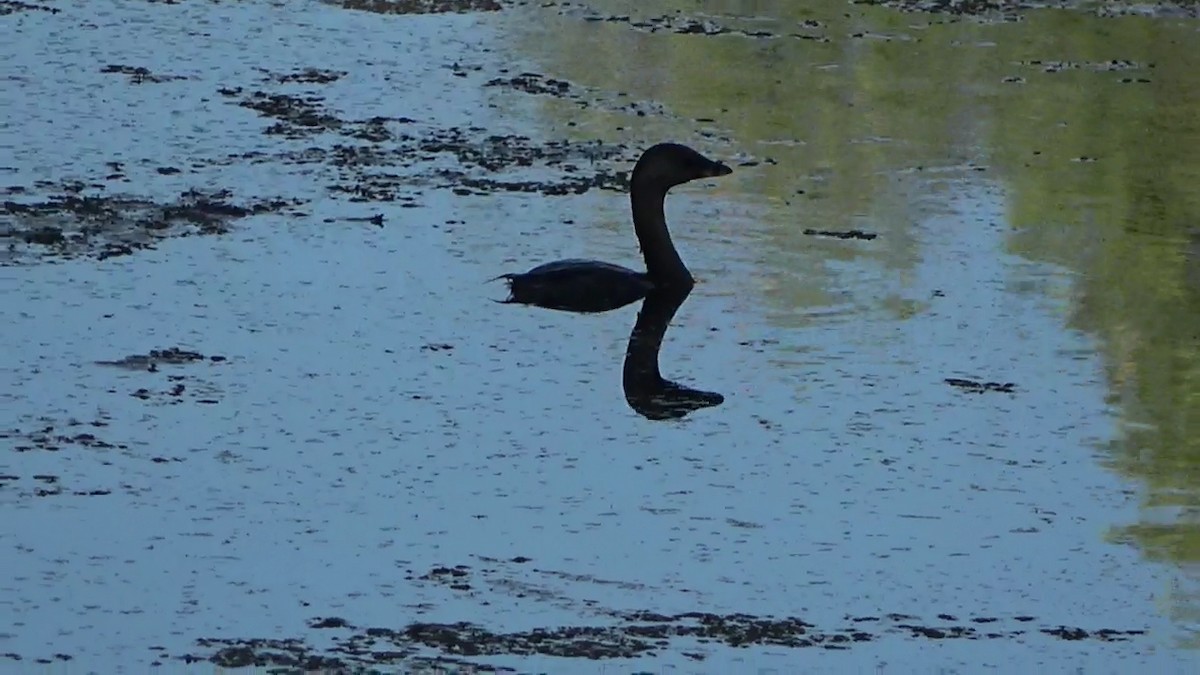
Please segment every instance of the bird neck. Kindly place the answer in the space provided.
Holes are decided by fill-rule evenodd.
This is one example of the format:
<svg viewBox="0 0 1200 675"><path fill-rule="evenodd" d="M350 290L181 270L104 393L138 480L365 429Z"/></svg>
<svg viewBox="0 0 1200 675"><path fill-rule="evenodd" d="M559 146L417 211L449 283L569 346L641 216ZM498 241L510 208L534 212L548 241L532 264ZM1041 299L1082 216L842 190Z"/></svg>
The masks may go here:
<svg viewBox="0 0 1200 675"><path fill-rule="evenodd" d="M665 220L664 205L667 189L657 185L642 184L635 180L631 186L632 213L635 231L645 262L648 276L654 283L672 285L689 285L694 281L674 246Z"/></svg>

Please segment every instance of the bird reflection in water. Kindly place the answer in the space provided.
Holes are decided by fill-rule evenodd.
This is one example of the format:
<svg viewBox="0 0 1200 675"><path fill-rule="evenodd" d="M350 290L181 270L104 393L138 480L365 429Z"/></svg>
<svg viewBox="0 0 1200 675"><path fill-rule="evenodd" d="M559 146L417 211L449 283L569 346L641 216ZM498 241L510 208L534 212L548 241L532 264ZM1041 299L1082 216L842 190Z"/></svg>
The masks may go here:
<svg viewBox="0 0 1200 675"><path fill-rule="evenodd" d="M637 412L648 419L657 420L682 418L694 410L720 405L725 398L719 393L694 389L663 379L659 366L659 355L664 337L670 322L691 291L691 284L652 290L645 299L629 339L623 369L623 385L626 401Z"/></svg>
<svg viewBox="0 0 1200 675"><path fill-rule="evenodd" d="M692 290L691 282L652 289L646 296L629 337L623 368L622 382L626 401L634 411L651 420L665 420L681 418L696 410L719 405L724 402L724 396L719 393L694 389L668 380L662 377L659 365L659 355L665 335L671 321ZM573 311L557 307L545 307L562 311Z"/></svg>

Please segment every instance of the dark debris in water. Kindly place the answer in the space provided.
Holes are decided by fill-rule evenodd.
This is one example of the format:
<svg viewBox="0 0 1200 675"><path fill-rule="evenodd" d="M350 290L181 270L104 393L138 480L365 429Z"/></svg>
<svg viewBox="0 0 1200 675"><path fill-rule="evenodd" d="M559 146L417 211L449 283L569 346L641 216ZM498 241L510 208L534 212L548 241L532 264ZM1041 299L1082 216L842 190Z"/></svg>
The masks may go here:
<svg viewBox="0 0 1200 675"><path fill-rule="evenodd" d="M153 402L163 405L176 405L189 400L200 404L211 405L219 403L219 390L208 382L182 374L165 374L161 388L142 386L130 391L129 395L142 401ZM217 355L206 356L198 352L174 347L161 350L152 350L147 354L130 355L118 360L108 361L96 361L100 365L106 365L150 373L159 373L159 365L179 365L203 363L214 364L226 362L226 357ZM118 393L115 389L109 393Z"/></svg>
<svg viewBox="0 0 1200 675"><path fill-rule="evenodd" d="M985 17L989 15L996 16L1003 20L1020 20L1019 12L1037 8L1062 7L1068 4L1066 0L1031 1L1027 0L851 0L852 4L881 6L902 11L965 16Z"/></svg>
<svg viewBox="0 0 1200 675"><path fill-rule="evenodd" d="M102 435L109 424L109 416L101 414L89 421L70 418L64 421L49 417L30 418L23 426L0 430L0 446L18 454L7 470L0 474L0 490L13 490L19 498L68 497L102 497L117 493L137 495L143 490L123 480L109 486L73 487L65 484L73 480L93 480L87 475L62 476L34 469L18 476L24 452L74 453L67 456L76 458L79 454L96 455L101 463L110 464L112 452L129 455L129 445L105 440ZM183 462L183 458L158 456L144 457L155 464ZM22 660L19 655L7 654L15 660Z"/></svg>
<svg viewBox="0 0 1200 675"><path fill-rule="evenodd" d="M349 627L349 623L346 620L339 617L318 617L309 622L309 627L315 629L321 629L344 628Z"/></svg>
<svg viewBox="0 0 1200 675"><path fill-rule="evenodd" d="M485 178L472 178L460 172L445 171L440 173L441 177L455 185L454 192L460 195L485 195L497 192L514 192L537 193L549 196L559 196L571 194L582 194L592 189L600 189L612 191L626 191L628 187L628 172L602 171L586 176L565 176L553 181L544 181L530 180L520 181L512 180L508 181Z"/></svg>
<svg viewBox="0 0 1200 675"><path fill-rule="evenodd" d="M354 202L400 202L400 206L417 206L416 197L427 187L453 190L458 195L483 195L505 192L535 193L549 196L581 194L595 188L621 192L628 190L628 173L613 165L627 166L637 158L626 145L561 140L535 141L527 136L490 134L483 128L473 126L445 127L404 117L340 118L325 107L325 99L315 94L298 95L227 85L218 93L276 122L264 128L264 133L294 140L322 138L322 143L307 148L242 153L218 160L217 164L279 162L296 165L326 164L339 175L327 189ZM497 76L482 85L567 99L582 107L601 107L640 116L665 114L660 105L628 99L621 93L614 102L585 96L586 92L568 82L527 71L511 75L502 67ZM322 82L343 73L310 68L286 75L268 73L268 82ZM454 72L464 76L476 66L453 64Z"/></svg>
<svg viewBox="0 0 1200 675"><path fill-rule="evenodd" d="M327 69L309 68L299 69L290 73L272 73L267 71L268 80L282 84L292 83L315 84L325 84L333 82L347 75L347 71L328 70Z"/></svg>
<svg viewBox="0 0 1200 675"><path fill-rule="evenodd" d="M1022 616L1006 620L993 617L971 618L961 622L950 614L940 614L936 623L927 624L905 614L845 618L845 625L827 629L795 617L775 618L750 615L695 612L667 615L649 611L612 613L615 624L564 626L513 632L496 632L469 622L436 623L416 622L397 629L382 627L359 627L340 617L319 617L309 621L309 627L329 632L333 646L323 651L297 639L235 639L207 638L196 641L200 647L216 649L212 654L179 656L187 662L206 661L225 667L249 667L332 668L360 672L370 667L447 665L461 663L461 657L473 657L469 665L479 672L496 672L504 669L479 662L479 658L502 655L549 656L595 660L653 656L680 640L733 647L760 646L797 649L815 648L842 650L889 635L928 640L1027 640L1032 633L1065 640L1126 641L1143 634L1144 630L1088 629L1058 625L1032 629L1025 625L1034 619ZM459 568L436 568L429 574L454 579L466 573ZM695 661L707 658L702 650L691 652ZM441 655L426 656L431 648Z"/></svg>
<svg viewBox="0 0 1200 675"><path fill-rule="evenodd" d="M841 239L848 239L871 240L877 238L877 234L855 229L844 231L805 229L803 233L808 236L814 236L827 237Z"/></svg>
<svg viewBox="0 0 1200 675"><path fill-rule="evenodd" d="M828 37L818 32L813 31L825 28L823 24L814 20L805 20L798 25L806 32L776 32L767 30L739 28L713 18L695 18L676 13L640 18L624 15L605 14L583 4L571 2L556 3L560 14L569 15L576 15L584 21L624 24L636 30L650 33L667 32L685 35L708 36L716 36L727 35L761 39L789 38L825 42L831 41Z"/></svg>
<svg viewBox="0 0 1200 675"><path fill-rule="evenodd" d="M384 227L385 219L382 214L377 214L372 216L353 216L341 218L340 220L344 222L363 223L368 223L380 228ZM331 218L327 218L323 221L328 223L337 222L339 219Z"/></svg>
<svg viewBox="0 0 1200 675"><path fill-rule="evenodd" d="M54 7L23 2L12 0L0 0L0 16L8 15L20 11L42 11L54 14L58 14L61 10Z"/></svg>
<svg viewBox="0 0 1200 675"><path fill-rule="evenodd" d="M490 79L484 83L485 87L501 88L533 95L543 95L571 101L581 108L595 108L629 114L639 117L646 117L650 115L665 115L666 111L661 104L644 101L624 101L625 94L618 94L615 101L598 94L583 89L567 81L532 72L523 72L516 75L509 75L508 70L503 68L499 71L503 76Z"/></svg>
<svg viewBox="0 0 1200 675"><path fill-rule="evenodd" d="M454 349L453 344L443 343L429 343L419 348L423 351L437 352L442 351L450 351Z"/></svg>
<svg viewBox="0 0 1200 675"><path fill-rule="evenodd" d="M106 453L112 450L128 450L127 444L104 441L99 430L108 427L108 419L102 416L88 422L81 422L77 419L69 419L65 422L47 417L31 419L25 429L15 428L0 431L0 442L14 453L45 452L54 453L83 450L87 453ZM17 497L52 497L59 496L98 497L113 494L113 489L92 487L82 489L70 488L58 474L41 472L26 474L25 478L15 473L6 472L0 475L0 490L13 490ZM126 492L137 492L133 487L121 482L119 489ZM5 655L19 662L21 657L15 655Z"/></svg>
<svg viewBox="0 0 1200 675"><path fill-rule="evenodd" d="M230 201L231 193L225 190L211 192L192 190L182 192L176 202L158 203L139 197L98 194L84 195L84 189L104 190L104 185L59 184L37 186L43 189L57 187L57 193L42 201L0 201L0 242L7 240L7 255L0 254L0 264L13 264L28 256L70 258L84 256L103 259L131 254L138 250L154 248L154 243L165 238L226 233L231 222L251 215L274 212L300 203L294 200L262 200L239 205ZM22 188L17 193L30 192Z"/></svg>
<svg viewBox="0 0 1200 675"><path fill-rule="evenodd" d="M80 447L92 449L127 449L127 445L108 442L100 438L94 430L108 426L107 418L101 417L88 422L71 419L64 423L48 418L42 418L35 421L33 430L24 430L17 428L0 431L0 440L9 441L12 450L19 453L35 451L57 452L69 447Z"/></svg>
<svg viewBox="0 0 1200 675"><path fill-rule="evenodd" d="M401 206L415 206L415 197L423 187L451 189L460 195L518 192L552 195L580 194L595 188L617 191L628 190L628 172L612 169L612 162L631 163L635 158L626 146L602 143L561 140L538 142L526 136L489 134L481 127L444 127L422 124L408 117L374 117L363 120L341 119L324 109L322 96L299 96L233 87L220 88L220 94L237 100L237 104L277 120L263 132L291 139L303 139L328 134L346 140L329 145L318 145L303 149L244 153L226 158L222 163L281 162L294 165L325 164L335 169L339 177L328 189L355 202L402 202ZM512 78L495 78L488 83L532 92L574 97L570 83L525 72ZM627 103L620 109L641 110L638 103ZM530 172L540 174L537 178L515 175Z"/></svg>
<svg viewBox="0 0 1200 675"><path fill-rule="evenodd" d="M471 582L471 568L465 565L457 565L453 567L438 566L433 568L427 573L416 578L421 581L441 585L456 591L469 591L473 589Z"/></svg>
<svg viewBox="0 0 1200 675"><path fill-rule="evenodd" d="M145 67L110 64L101 69L101 73L110 73L121 74L129 76L129 81L134 84L151 83L159 83L177 80L183 80L188 78L183 76L169 75L158 75L153 73Z"/></svg>
<svg viewBox="0 0 1200 675"><path fill-rule="evenodd" d="M214 405L220 403L219 391L215 386L203 381L183 375L171 375L166 377L166 381L161 389L155 388L139 387L128 393L134 398L159 405L176 405L189 401L205 405ZM109 390L109 393L117 393L117 390Z"/></svg>
<svg viewBox="0 0 1200 675"><path fill-rule="evenodd" d="M32 490L21 492L21 496L41 498L45 497L68 496L106 496L112 494L113 490L96 488L90 489L69 489L62 485L58 475L50 474L35 474L31 476L34 486ZM6 488L9 481L17 481L21 477L13 475L1 475L0 480L0 488Z"/></svg>
<svg viewBox="0 0 1200 675"><path fill-rule="evenodd" d="M1125 59L1116 59L1097 61L1067 61L1034 59L1017 62L1020 66L1035 68L1047 73L1056 73L1066 71L1086 71L1099 73L1133 71L1141 71L1156 68L1154 63L1143 64ZM1147 83L1151 82L1150 78L1129 76L1118 79L1119 83ZM1006 81L1023 81L1023 78L1006 78Z"/></svg>
<svg viewBox="0 0 1200 675"><path fill-rule="evenodd" d="M447 154L453 156L464 168L478 168L490 173L542 164L569 172L578 171L581 167L569 161L595 162L614 158L627 151L623 146L594 142L551 141L540 143L522 135L480 135L481 129L452 127L433 131L420 137L409 139L416 153L427 155Z"/></svg>
<svg viewBox="0 0 1200 675"><path fill-rule="evenodd" d="M1104 17L1138 14L1156 16L1181 16L1200 17L1200 4L1190 0L1175 0L1141 3L1085 3L1078 0L851 0L852 4L876 5L907 12L915 12L970 17L986 20L1019 21L1025 12L1044 9L1083 9Z"/></svg>
<svg viewBox="0 0 1200 675"><path fill-rule="evenodd" d="M382 14L415 14L489 12L502 10L503 6L495 0L325 0L328 2L345 8Z"/></svg>
<svg viewBox="0 0 1200 675"><path fill-rule="evenodd" d="M410 197L424 187L451 189L461 195L519 192L549 195L580 194L592 189L623 191L628 189L628 172L612 170L611 165L617 159L628 161L629 150L623 146L589 142L556 141L540 142L519 135L483 135L479 129L451 127L396 135L391 146L338 145L329 150L314 148L297 157L299 162L325 161L339 169L339 179L329 188L332 192L346 194L351 201L398 201ZM523 178L518 175L526 171L553 172L550 178ZM447 167L446 159L454 161Z"/></svg>
<svg viewBox="0 0 1200 675"><path fill-rule="evenodd" d="M984 382L960 378L945 378L945 382L950 385L968 392L973 393L998 392L1003 393L1015 393L1015 383L1009 382L1004 383L989 381Z"/></svg>
<svg viewBox="0 0 1200 675"><path fill-rule="evenodd" d="M159 364L177 365L201 362L207 362L218 363L226 361L226 357L217 355L211 356L206 356L198 352L174 347L160 350L152 350L147 354L140 354L130 355L118 360L106 361L97 361L96 364L121 367L133 370L145 370L156 373Z"/></svg>
<svg viewBox="0 0 1200 675"><path fill-rule="evenodd" d="M568 95L571 91L571 84L564 80L546 77L537 73L526 72L512 77L497 77L486 82L484 86L495 87L504 87L532 94L542 94L562 97Z"/></svg>
<svg viewBox="0 0 1200 675"><path fill-rule="evenodd" d="M238 98L238 105L254 110L263 116L273 118L279 121L264 130L264 134L281 136L291 139L303 138L328 131L340 129L344 123L341 119L325 111L321 105L324 99L318 96L308 96L304 97L259 91L244 93L241 87L221 88L218 92L225 96Z"/></svg>
<svg viewBox="0 0 1200 675"><path fill-rule="evenodd" d="M314 654L300 640L284 639L280 640L262 640L230 641L209 659L194 659L186 656L184 660L189 663L201 660L207 660L222 668L236 668L282 666L305 672L344 668L346 663L335 657L326 657ZM210 641L200 640L201 646L209 646Z"/></svg>
<svg viewBox="0 0 1200 675"><path fill-rule="evenodd" d="M1057 72L1065 70L1075 70L1082 69L1100 72L1108 72L1143 69L1156 67L1153 63L1144 65L1136 62L1124 59L1116 59L1100 61L1086 61L1082 62L1033 59L1018 62L1019 65L1036 67L1046 72Z"/></svg>
<svg viewBox="0 0 1200 675"><path fill-rule="evenodd" d="M1145 2L1116 2L1096 3L1092 8L1099 17L1114 17L1136 15L1140 16L1186 18L1200 18L1200 3L1193 0L1160 0Z"/></svg>

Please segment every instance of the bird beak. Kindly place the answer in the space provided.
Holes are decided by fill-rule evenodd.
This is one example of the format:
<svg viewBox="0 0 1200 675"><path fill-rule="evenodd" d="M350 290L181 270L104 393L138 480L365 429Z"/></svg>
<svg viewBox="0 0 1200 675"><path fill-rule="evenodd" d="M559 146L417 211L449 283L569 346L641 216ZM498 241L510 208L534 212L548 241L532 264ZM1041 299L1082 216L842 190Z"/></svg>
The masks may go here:
<svg viewBox="0 0 1200 675"><path fill-rule="evenodd" d="M728 175L732 173L732 169L728 166L719 162L712 162L706 169L704 172L704 177L716 177Z"/></svg>

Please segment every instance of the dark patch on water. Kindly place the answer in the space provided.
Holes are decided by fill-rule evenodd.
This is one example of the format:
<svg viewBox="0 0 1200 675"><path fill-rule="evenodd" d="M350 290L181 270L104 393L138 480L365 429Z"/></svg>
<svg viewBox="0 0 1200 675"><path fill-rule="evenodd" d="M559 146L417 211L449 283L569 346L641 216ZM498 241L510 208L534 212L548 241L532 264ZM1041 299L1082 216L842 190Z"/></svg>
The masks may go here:
<svg viewBox="0 0 1200 675"><path fill-rule="evenodd" d="M1131 70L1152 69L1157 66L1153 63L1143 64L1125 59L1116 59L1101 61L1068 61L1034 59L1015 62L1019 65L1034 67L1048 73L1060 72L1066 70L1086 70L1096 72L1111 72Z"/></svg>
<svg viewBox="0 0 1200 675"><path fill-rule="evenodd" d="M148 402L152 401L160 405L174 405L187 401L210 405L219 403L220 389L208 382L191 376L178 374L163 374L164 380L161 388L139 387L129 392L130 396ZM162 350L152 350L147 355L131 355L115 361L96 361L100 365L106 365L150 373L159 373L159 365L180 365L204 363L215 364L227 361L226 357L217 355L205 356L198 352L173 347ZM120 393L113 389L109 389L108 393Z"/></svg>
<svg viewBox="0 0 1200 675"><path fill-rule="evenodd" d="M38 486L30 492L24 493L23 496L41 497L68 496L106 496L112 494L112 490L104 489L76 490L70 490L60 485L58 476L49 474L36 474L31 477ZM15 475L10 478L17 478Z"/></svg>
<svg viewBox="0 0 1200 675"><path fill-rule="evenodd" d="M663 106L657 103L642 101L614 102L597 92L586 90L567 81L532 72L525 72L515 75L509 75L508 69L502 68L498 71L504 76L492 78L484 83L484 87L493 87L506 89L532 95L543 95L571 101L581 108L595 108L642 117L653 115L661 116L667 114ZM616 99L626 98L626 93L616 93ZM568 126L574 126L574 122L568 122Z"/></svg>
<svg viewBox="0 0 1200 675"><path fill-rule="evenodd" d="M438 566L433 568L426 574L417 578L421 581L430 582L458 591L466 591L473 590L470 581L471 569L465 565L457 565L453 567Z"/></svg>
<svg viewBox="0 0 1200 675"><path fill-rule="evenodd" d="M175 405L188 401L206 405L214 405L220 402L220 390L215 386L205 381L182 375L169 375L163 388L159 389L155 388L140 387L130 392L129 395L140 400L154 403L158 405ZM110 388L109 393L119 393Z"/></svg>
<svg viewBox="0 0 1200 675"><path fill-rule="evenodd" d="M815 236L835 238L844 240L849 239L872 240L879 236L875 233L871 233L856 229L841 231L805 229L803 233L809 236Z"/></svg>
<svg viewBox="0 0 1200 675"><path fill-rule="evenodd" d="M382 214L377 214L372 216L361 217L355 216L338 219L334 218L326 218L323 222L331 223L340 220L345 222L368 223L380 228L384 227L385 219Z"/></svg>
<svg viewBox="0 0 1200 675"><path fill-rule="evenodd" d="M278 119L277 123L265 129L263 133L270 135L280 135L289 139L297 139L341 128L344 122L326 111L319 105L324 99L318 96L301 97L284 94L273 94L260 91L250 92L244 95L241 87L221 88L218 92L226 97L239 97L238 105L254 110L262 116Z"/></svg>
<svg viewBox="0 0 1200 675"><path fill-rule="evenodd" d="M1154 69L1157 65L1153 63L1141 64L1127 59L1115 59L1104 61L1085 61L1081 62L1035 59L1017 62L1017 65L1035 68L1045 73L1057 73L1065 71L1083 71L1099 73ZM1151 83L1150 78L1127 76L1116 80L1120 83ZM1014 77L1005 78L1005 82L1025 82L1024 78Z"/></svg>
<svg viewBox="0 0 1200 675"><path fill-rule="evenodd" d="M422 351L438 352L441 351L449 351L454 349L453 345L446 343L429 343L421 347Z"/></svg>
<svg viewBox="0 0 1200 675"><path fill-rule="evenodd" d="M291 668L303 672L346 668L347 663L336 657L326 657L310 653L309 649L301 640L289 639L276 640L242 640L224 641L225 646L209 658L187 656L181 657L188 664L207 660L223 668L238 668L271 666ZM201 640L197 641L203 646L212 646L223 641Z"/></svg>
<svg viewBox="0 0 1200 675"><path fill-rule="evenodd" d="M458 195L483 195L498 192L538 193L549 196L579 194L595 189L623 192L628 190L628 172L611 168L617 162L632 163L628 147L597 142L550 141L538 142L525 136L485 134L483 129L472 127L432 128L421 134L387 130L390 121L376 120L381 137L386 135L389 145L338 144L329 148L317 147L278 153L246 153L230 157L223 162L247 161L252 163L325 164L334 168L338 177L327 189L354 202L402 202L401 206L414 206L422 188L452 189ZM352 128L344 125L341 132L355 134ZM552 177L520 177L521 173Z"/></svg>
<svg viewBox="0 0 1200 675"><path fill-rule="evenodd" d="M761 353L765 350L761 348L772 345L776 345L780 342L776 339L768 338L763 339L747 340L740 341L737 343L739 346L750 347L754 348L757 352Z"/></svg>
<svg viewBox="0 0 1200 675"><path fill-rule="evenodd" d="M1015 393L1015 383L1009 382L1004 383L989 381L984 382L960 378L946 378L945 382L950 385L968 392L973 393L998 392L1003 393Z"/></svg>
<svg viewBox="0 0 1200 675"><path fill-rule="evenodd" d="M135 370L146 370L150 372L157 372L159 364L177 365L208 361L207 362L218 363L226 361L226 357L217 355L211 356L206 356L198 352L182 349L178 347L172 347L161 350L152 350L147 354L140 354L130 355L118 360L106 361L95 361L100 365L115 366Z"/></svg>
<svg viewBox="0 0 1200 675"><path fill-rule="evenodd" d="M498 11L504 7L495 0L325 0L330 3L344 8L383 14L419 14L485 12Z"/></svg>
<svg viewBox="0 0 1200 675"><path fill-rule="evenodd" d="M273 73L269 71L265 71L269 80L283 84L292 83L315 84L325 84L333 82L348 74L346 71L338 71L314 68L303 68L290 73Z"/></svg>
<svg viewBox="0 0 1200 675"><path fill-rule="evenodd" d="M803 20L796 25L808 32L779 32L767 30L739 28L714 18L696 18L677 13L638 18L630 15L620 15L606 14L581 3L560 2L541 5L559 7L558 14L577 17L584 21L624 24L636 30L651 33L667 32L685 35L710 36L727 35L763 39L789 38L825 42L830 42L829 38L819 32L826 26L817 20Z"/></svg>
<svg viewBox="0 0 1200 675"><path fill-rule="evenodd" d="M32 662L43 665L48 665L58 661L71 661L74 657L67 654L58 653L54 654L52 658L42 658L34 659ZM0 657L14 661L22 661L22 657L18 654L11 652L0 653Z"/></svg>
<svg viewBox="0 0 1200 675"><path fill-rule="evenodd" d="M102 260L153 247L157 241L167 238L226 233L232 222L252 215L275 212L302 202L296 200L270 199L237 204L230 201L231 192L224 190L209 192L190 190L181 193L176 202L158 203L139 197L96 194L84 195L84 190L103 191L103 184L64 183L59 185L39 181L36 188L58 192L43 201L0 201L0 240L7 240L6 254L0 253L0 265L20 263L26 258L58 258L91 257ZM24 194L32 190L19 186L6 190L10 194Z"/></svg>
<svg viewBox="0 0 1200 675"><path fill-rule="evenodd" d="M389 201L409 186L424 184L451 189L458 195L484 195L495 192L522 192L549 195L581 194L595 188L622 191L628 188L628 172L611 170L604 164L630 153L626 147L596 142L548 141L539 143L526 136L485 134L483 129L453 127L433 130L419 136L406 134L396 139L396 147L384 149L338 146L333 163L343 169L346 180L330 188L336 192L350 193L352 201ZM379 172L371 168L382 165L393 169L397 167L424 169L408 176ZM521 178L517 175L501 176L505 172L510 174L551 172L552 178ZM453 165L447 165L445 159L455 160Z"/></svg>
<svg viewBox="0 0 1200 675"><path fill-rule="evenodd" d="M315 629L321 629L344 628L349 627L349 623L346 620L339 617L327 617L323 618L319 617L309 622L309 627Z"/></svg>
<svg viewBox="0 0 1200 675"><path fill-rule="evenodd" d="M110 64L102 68L100 72L105 73L123 74L129 76L129 81L134 84L151 83L160 83L178 80L189 79L183 76L171 75L157 75L152 73L148 68L131 66Z"/></svg>
<svg viewBox="0 0 1200 675"><path fill-rule="evenodd" d="M0 0L0 16L12 14L18 11L42 11L56 14L60 12L60 9L43 5L39 5L12 0Z"/></svg>
<svg viewBox="0 0 1200 675"><path fill-rule="evenodd" d="M1066 7L1071 4L1066 0L1039 0L1035 1L1025 0L851 0L851 4L881 6L906 12L913 12L975 17L1003 21L1018 21L1022 19L1021 14L1027 10L1054 7Z"/></svg>
<svg viewBox="0 0 1200 675"><path fill-rule="evenodd" d="M1094 3L1071 0L851 0L852 4L876 5L907 12L914 12L960 16L1006 21L1019 21L1026 12L1043 9L1077 9L1092 12L1101 17L1109 17L1129 15L1199 17L1200 13L1200 4L1188 0L1139 2L1102 3L1099 7Z"/></svg>
<svg viewBox="0 0 1200 675"><path fill-rule="evenodd" d="M75 452L69 456L74 460L93 456L101 465L109 465L117 455L129 456L130 446L103 439L101 429L108 427L108 416L101 415L89 422L71 418L64 422L50 417L41 417L30 420L24 428L11 428L0 432L0 441L15 453L40 452ZM117 493L135 495L141 494L143 489L122 480L111 486L70 487L64 483L72 480L92 482L93 478L77 471L75 476L65 478L57 474L43 472L21 475L7 472L0 476L0 490L15 490L16 497L25 498L66 496L105 496ZM183 458L156 456L140 457L156 464L183 462ZM19 656L9 655L19 660Z"/></svg>
<svg viewBox="0 0 1200 675"><path fill-rule="evenodd" d="M795 617L774 618L740 614L721 615L697 611L667 616L651 611L611 612L615 624L599 626L579 625L498 633L468 622L440 623L415 622L398 629L382 627L357 627L341 617L312 619L308 625L313 628L348 631L347 635L332 637L334 647L323 651L297 639L199 639L197 645L217 650L206 656L188 655L179 657L188 662L207 661L224 667L279 666L294 668L336 668L358 673L369 667L443 664L468 665L483 673L508 670L476 661L464 662L460 658L508 655L597 659L619 659L654 655L679 639L732 647L765 646L797 649L814 648L843 650L890 635L929 640L1027 640L1032 633L1065 640L1127 641L1146 632L1142 630L1086 629L1059 625L1031 630L1017 624L1029 623L1033 617L1015 617L1007 621L988 616L959 623L949 613L937 616L942 623L926 624L909 615L893 614L876 617L846 617L844 625L827 629ZM443 657L416 656L436 649ZM689 654L695 660L704 660L707 656L699 651ZM443 568L446 575L453 576L455 568Z"/></svg>
<svg viewBox="0 0 1200 675"><path fill-rule="evenodd" d="M347 140L343 143L275 152L256 151L229 156L220 164L243 163L324 164L335 169L339 177L328 189L355 202L401 202L401 206L415 206L420 187L446 188L461 196L508 192L537 193L550 196L584 193L592 189L627 190L629 173L610 168L615 160L632 163L633 157L628 147L597 142L576 142L565 140L537 142L526 136L489 134L481 127L443 127L421 124L412 118L378 116L362 120L342 119L325 109L323 97L314 95L300 96L227 86L218 91L240 105L277 120L262 133L297 140L331 133ZM536 92L567 96L571 90L570 84L529 73L513 78L491 80L492 86L511 86ZM504 173L537 173L537 177L497 175ZM635 102L622 107L631 110L639 107Z"/></svg>
<svg viewBox="0 0 1200 675"><path fill-rule="evenodd" d="M572 86L568 81L547 77L537 73L526 72L512 77L497 77L486 82L484 86L494 87L498 86L516 90L531 94L542 94L560 97L570 97Z"/></svg>
<svg viewBox="0 0 1200 675"><path fill-rule="evenodd" d="M1200 18L1200 4L1192 0L1154 0L1147 2L1140 2L1102 3L1091 7L1097 16L1108 18L1133 15L1138 16L1183 18Z"/></svg>
<svg viewBox="0 0 1200 675"><path fill-rule="evenodd" d="M100 418L87 423L72 419L65 423L60 423L48 418L37 420L35 429L28 431L15 428L0 432L0 440L8 440L12 450L18 453L36 451L58 452L70 447L78 447L101 450L106 449L127 449L127 445L105 441L90 429L100 428L108 426L107 419Z"/></svg>

